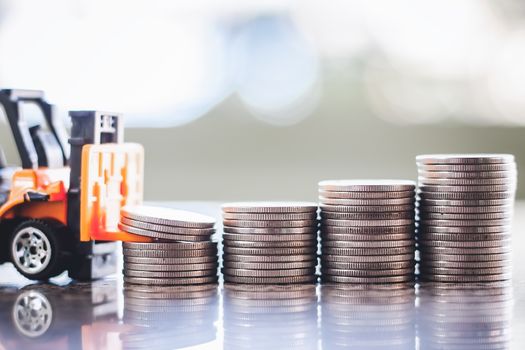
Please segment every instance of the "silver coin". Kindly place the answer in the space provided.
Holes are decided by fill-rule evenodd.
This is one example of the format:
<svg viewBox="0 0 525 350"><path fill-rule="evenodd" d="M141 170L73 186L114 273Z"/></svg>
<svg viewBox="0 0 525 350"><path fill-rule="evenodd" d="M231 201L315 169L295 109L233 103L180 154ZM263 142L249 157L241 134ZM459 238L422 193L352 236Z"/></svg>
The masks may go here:
<svg viewBox="0 0 525 350"><path fill-rule="evenodd" d="M415 237L413 232L400 234L345 234L327 233L323 232L321 235L322 242L333 241L364 241L368 242L373 241L388 241L407 240L411 240Z"/></svg>
<svg viewBox="0 0 525 350"><path fill-rule="evenodd" d="M317 220L317 212L305 213L270 213L266 214L252 213L232 213L224 212L223 215L223 219L228 220L233 220L256 221L276 221L299 220Z"/></svg>
<svg viewBox="0 0 525 350"><path fill-rule="evenodd" d="M224 226L223 229L224 232L230 234L237 234L260 235L296 235L301 234L310 235L318 230L317 222L314 226L306 227L282 228L275 228L271 227L265 228L254 228L234 227Z"/></svg>
<svg viewBox="0 0 525 350"><path fill-rule="evenodd" d="M154 278L187 278L204 277L213 276L217 275L218 269L216 268L208 270L177 271L155 271L133 270L124 268L123 272L124 276L129 277Z"/></svg>
<svg viewBox="0 0 525 350"><path fill-rule="evenodd" d="M426 274L449 275L460 275L464 276L479 275L486 275L507 274L511 273L511 269L509 266L503 267L485 267L481 269L465 268L446 268L434 267L420 266L419 269L421 274Z"/></svg>
<svg viewBox="0 0 525 350"><path fill-rule="evenodd" d="M317 238L317 230L311 232L311 234L299 234L295 235L293 234L284 234L280 235L274 234L267 235L261 234L240 234L224 233L223 236L224 241L238 241L261 242L278 242L301 241L310 241Z"/></svg>
<svg viewBox="0 0 525 350"><path fill-rule="evenodd" d="M481 248L504 247L509 246L511 241L507 239L508 240L502 240L480 241L446 241L430 240L418 239L418 247L432 247L455 248Z"/></svg>
<svg viewBox="0 0 525 350"><path fill-rule="evenodd" d="M155 301L161 301L163 300L167 302L168 306L173 306L173 301L190 300L194 301L197 299L201 300L205 300L216 297L217 293L217 285L209 284L214 288L201 291L175 292L166 291L164 292L140 292L131 290L127 290L123 293L126 301L132 299L136 301L140 300L144 302ZM209 285L196 285L199 286L207 286ZM127 286L133 286L128 284Z"/></svg>
<svg viewBox="0 0 525 350"><path fill-rule="evenodd" d="M224 247L224 253L227 254L252 255L294 255L315 254L317 250L317 247L290 248L246 248L228 247Z"/></svg>
<svg viewBox="0 0 525 350"><path fill-rule="evenodd" d="M419 171L436 171L459 172L486 172L509 171L516 171L516 162L511 163L491 164L418 164Z"/></svg>
<svg viewBox="0 0 525 350"><path fill-rule="evenodd" d="M216 248L217 244L212 242L206 241L208 242L187 242L183 243L177 242L155 242L151 243L133 242L123 242L122 246L126 249L136 249L143 250L141 249L164 250L180 250L209 249Z"/></svg>
<svg viewBox="0 0 525 350"><path fill-rule="evenodd" d="M398 212L384 212L380 213L376 212L369 212L349 213L333 212L321 211L320 215L322 219L348 220L388 220L411 219L415 219L415 212L413 209L412 211Z"/></svg>
<svg viewBox="0 0 525 350"><path fill-rule="evenodd" d="M154 231L171 234L190 235L204 235L209 236L215 233L215 229L211 228L202 229L196 228L190 228L171 226L154 224L135 220L126 218L122 216L120 220L122 224L149 231Z"/></svg>
<svg viewBox="0 0 525 350"><path fill-rule="evenodd" d="M146 293L150 294L161 293L175 293L183 295L201 292L206 291L212 291L217 292L218 284L211 283L209 284L204 284L184 286L153 286L133 284L125 284L124 289L125 293L134 292Z"/></svg>
<svg viewBox="0 0 525 350"><path fill-rule="evenodd" d="M417 230L419 234L428 232L439 233L443 233L456 234L454 233L464 234L479 233L477 234L494 233L508 233L511 229L511 225L495 226L460 226L456 227L428 226L424 226L420 225Z"/></svg>
<svg viewBox="0 0 525 350"><path fill-rule="evenodd" d="M124 262L124 268L130 270L153 271L189 271L206 270L217 269L218 265L218 261L208 263L203 263L193 264L189 263L183 264L171 264L167 265L155 264L144 264Z"/></svg>
<svg viewBox="0 0 525 350"><path fill-rule="evenodd" d="M318 183L320 189L325 191L358 192L380 192L391 191L395 192L402 191L410 191L415 189L415 182L407 180L325 180Z"/></svg>
<svg viewBox="0 0 525 350"><path fill-rule="evenodd" d="M171 278L167 279L155 278L150 278L130 277L124 276L124 281L125 283L146 285L151 286L166 286L185 285L208 284L213 283L217 283L218 279L218 276L213 276L190 278Z"/></svg>
<svg viewBox="0 0 525 350"><path fill-rule="evenodd" d="M421 184L419 187L420 192L426 192L424 193L433 192L447 192L445 193L453 192L451 193L460 192L508 192L513 193L517 187L514 185L459 185L455 186L439 185L425 185Z"/></svg>
<svg viewBox="0 0 525 350"><path fill-rule="evenodd" d="M461 201L470 201L491 200L489 201L498 200L507 200L512 201L515 195L515 191L500 192L430 192L418 191L417 194L418 198L422 200L438 200Z"/></svg>
<svg viewBox="0 0 525 350"><path fill-rule="evenodd" d="M310 253L305 254L283 255L260 255L238 254L227 254L223 256L224 263L229 262L261 263L271 263L294 262L310 261L318 259L316 253Z"/></svg>
<svg viewBox="0 0 525 350"><path fill-rule="evenodd" d="M315 225L317 221L315 220L282 220L266 221L232 220L225 219L223 222L224 226L238 227L259 228L276 227L280 228L303 227L310 227Z"/></svg>
<svg viewBox="0 0 525 350"><path fill-rule="evenodd" d="M414 267L399 269L379 270L374 270L352 269L345 269L323 268L321 270L322 275L338 276L361 277L375 277L398 276L409 275L414 274Z"/></svg>
<svg viewBox="0 0 525 350"><path fill-rule="evenodd" d="M224 279L226 283L232 283L255 284L287 284L308 283L312 283L316 281L317 277L313 275L298 276L282 277L253 277L235 276L225 275Z"/></svg>
<svg viewBox="0 0 525 350"><path fill-rule="evenodd" d="M511 224L511 219L498 219L496 220L420 220L419 222L420 226L425 226L452 227L465 227L488 226L507 226Z"/></svg>
<svg viewBox="0 0 525 350"><path fill-rule="evenodd" d="M380 235L387 234L401 234L412 233L416 230L414 225L400 226L360 226L362 227L353 226L355 227L331 226L323 224L319 227L322 234L333 234L331 233L340 234L376 234Z"/></svg>
<svg viewBox="0 0 525 350"><path fill-rule="evenodd" d="M507 240L511 238L510 232L502 233L484 233L480 234L474 233L466 233L462 234L454 233L443 233L423 232L418 234L418 236L421 241L440 241L451 242L462 241L467 242L472 241L476 242L493 241Z"/></svg>
<svg viewBox="0 0 525 350"><path fill-rule="evenodd" d="M397 205L389 206L385 205L371 206L367 206L357 205L353 206L347 205L343 206L325 205L321 205L321 213L380 213L397 212L401 212L414 211L415 207L412 203L411 205Z"/></svg>
<svg viewBox="0 0 525 350"><path fill-rule="evenodd" d="M343 248L364 248L368 249L373 248L385 248L404 247L415 246L415 240L397 240L395 241L322 241L322 247Z"/></svg>
<svg viewBox="0 0 525 350"><path fill-rule="evenodd" d="M444 213L426 212L419 212L419 217L423 220L475 220L473 221L482 220L487 220L508 219L512 218L513 214L512 211L501 212L491 213Z"/></svg>
<svg viewBox="0 0 525 350"><path fill-rule="evenodd" d="M339 283L373 283L375 284L392 283L409 282L414 280L414 276L412 275L393 276L381 277L362 277L340 276L335 276L323 274L321 278L322 282Z"/></svg>
<svg viewBox="0 0 525 350"><path fill-rule="evenodd" d="M233 295L238 298L251 299L259 297L266 298L272 298L279 299L283 298L287 299L286 295L289 294L295 297L299 295L302 297L308 297L315 296L315 286L310 284L289 286L276 285L272 286L271 285L257 286L242 284L236 284L230 283L224 286L224 290L229 294Z"/></svg>
<svg viewBox="0 0 525 350"><path fill-rule="evenodd" d="M360 192L352 191L354 192L344 191L326 191L320 188L319 192L319 196L324 198L345 199L393 199L410 198L414 197L415 193L413 189L408 191L384 191L364 192Z"/></svg>
<svg viewBox="0 0 525 350"><path fill-rule="evenodd" d="M416 156L416 162L419 164L459 164L463 165L468 164L503 164L514 163L514 156L510 154L428 154Z"/></svg>
<svg viewBox="0 0 525 350"><path fill-rule="evenodd" d="M215 247L214 249L194 250L147 250L123 249L124 255L128 257L136 257L159 258L173 258L190 257L213 256L217 255L217 250Z"/></svg>
<svg viewBox="0 0 525 350"><path fill-rule="evenodd" d="M156 265L161 266L165 265L169 265L190 264L188 265L197 264L202 264L215 263L219 260L217 255L211 255L213 256L205 255L207 256L190 257L168 258L154 258L142 257L124 256L124 263L152 265Z"/></svg>
<svg viewBox="0 0 525 350"><path fill-rule="evenodd" d="M274 270L265 270L243 269L225 268L221 271L226 275L231 276L256 277L285 277L298 276L313 275L315 272L315 268L292 269Z"/></svg>
<svg viewBox="0 0 525 350"><path fill-rule="evenodd" d="M459 255L479 255L500 254L511 253L511 247L508 245L506 246L487 248L457 248L439 247L435 247L421 246L418 248L421 253L428 254L436 254Z"/></svg>
<svg viewBox="0 0 525 350"><path fill-rule="evenodd" d="M323 247L321 248L322 252L322 255L339 255L362 256L385 255L408 254L413 253L416 247L410 246L405 247L379 248L343 248Z"/></svg>
<svg viewBox="0 0 525 350"><path fill-rule="evenodd" d="M506 185L513 186L516 182L516 178L494 178L472 179L460 179L436 178L432 178L418 177L418 184L421 186L433 185L454 186L491 186Z"/></svg>
<svg viewBox="0 0 525 350"><path fill-rule="evenodd" d="M511 260L486 261L482 262L472 261L464 261L460 262L448 261L427 260L419 263L420 268L423 267L444 268L447 269L460 269L464 268L475 269L480 269L500 267L504 267L511 266L512 263Z"/></svg>
<svg viewBox="0 0 525 350"><path fill-rule="evenodd" d="M182 235L170 233L165 233L137 228L136 227L128 226L122 223L118 223L118 227L121 231L129 233L146 237L168 240L173 241L185 241L192 242L209 241L211 236L205 235Z"/></svg>
<svg viewBox="0 0 525 350"><path fill-rule="evenodd" d="M481 282L486 282L501 281L510 280L512 276L511 272L506 274L486 275L472 275L468 276L462 275L449 275L427 274L420 277L426 281L451 282L456 283Z"/></svg>
<svg viewBox="0 0 525 350"><path fill-rule="evenodd" d="M388 227L393 226L406 226L414 224L414 219L409 219L387 220L346 220L326 219L321 220L323 225L326 225L342 227L354 226L359 227L373 227L384 226Z"/></svg>
<svg viewBox="0 0 525 350"><path fill-rule="evenodd" d="M419 208L419 212L447 213L455 214L460 213L473 214L490 213L494 213L509 212L513 210L513 205L484 206L454 206L440 205L442 206L434 205L429 205L425 203L421 203L421 205Z"/></svg>
<svg viewBox="0 0 525 350"><path fill-rule="evenodd" d="M335 206L384 206L409 205L413 205L415 201L415 197L402 198L388 199L353 199L333 198L319 197L321 207L328 205Z"/></svg>
<svg viewBox="0 0 525 350"><path fill-rule="evenodd" d="M188 211L162 207L140 205L138 206L126 206L121 209L121 215L125 217L139 221L163 225L183 227L194 228L213 228L215 222L214 218L200 214Z"/></svg>
<svg viewBox="0 0 525 350"><path fill-rule="evenodd" d="M430 261L462 262L476 262L499 261L508 260L512 257L510 253L502 253L498 254L490 253L466 254L447 253L435 252L437 253L427 252L429 253L422 252L419 260L427 262Z"/></svg>
<svg viewBox="0 0 525 350"><path fill-rule="evenodd" d="M316 212L318 207L317 203L311 202L236 202L234 203L226 203L222 205L223 212L228 213L298 213L309 213Z"/></svg>
<svg viewBox="0 0 525 350"><path fill-rule="evenodd" d="M382 255L339 255L323 254L321 257L323 262L354 263L370 263L383 262L388 263L393 262L414 261L414 252L404 254Z"/></svg>
<svg viewBox="0 0 525 350"><path fill-rule="evenodd" d="M462 207L466 209L469 207L480 208L481 211L483 207L491 207L495 208L502 207L502 208L509 207L513 207L514 201L515 199L512 198L508 199L484 200L443 200L421 199L417 202L420 208L430 208L434 207L441 208L447 207L452 210L458 207Z"/></svg>
<svg viewBox="0 0 525 350"><path fill-rule="evenodd" d="M228 240L223 241L225 247L251 248L292 248L313 247L317 247L317 240L285 241L256 241L252 242L248 241Z"/></svg>
<svg viewBox="0 0 525 350"><path fill-rule="evenodd" d="M468 172L450 171L428 171L421 169L418 170L418 175L425 178L457 179L482 179L505 178L514 178L517 174L517 170L499 171L472 171Z"/></svg>
<svg viewBox="0 0 525 350"><path fill-rule="evenodd" d="M309 260L307 261L296 262L268 263L259 263L241 262L227 261L223 263L224 268L231 269L266 270L276 270L295 269L314 268L317 264L317 260Z"/></svg>
<svg viewBox="0 0 525 350"><path fill-rule="evenodd" d="M395 262L341 262L327 261L321 258L321 266L324 268L336 269L349 270L386 270L409 269L413 269L415 265L414 261L410 260Z"/></svg>

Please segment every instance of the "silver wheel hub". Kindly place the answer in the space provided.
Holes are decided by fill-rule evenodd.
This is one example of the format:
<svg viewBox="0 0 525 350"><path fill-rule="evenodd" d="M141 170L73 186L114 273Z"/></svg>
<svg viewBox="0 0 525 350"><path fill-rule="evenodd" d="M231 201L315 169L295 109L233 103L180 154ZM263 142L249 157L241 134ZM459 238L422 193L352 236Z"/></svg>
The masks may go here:
<svg viewBox="0 0 525 350"><path fill-rule="evenodd" d="M52 322L53 316L53 311L49 300L41 293L34 291L26 291L19 295L14 305L12 313L13 320L16 327L19 332L28 337L34 338L43 335L49 328Z"/></svg>
<svg viewBox="0 0 525 350"><path fill-rule="evenodd" d="M30 274L36 274L42 272L50 263L52 251L51 250L51 246L48 238L40 229L33 227L26 227L16 233L12 243L12 255L14 264L25 273Z"/></svg>

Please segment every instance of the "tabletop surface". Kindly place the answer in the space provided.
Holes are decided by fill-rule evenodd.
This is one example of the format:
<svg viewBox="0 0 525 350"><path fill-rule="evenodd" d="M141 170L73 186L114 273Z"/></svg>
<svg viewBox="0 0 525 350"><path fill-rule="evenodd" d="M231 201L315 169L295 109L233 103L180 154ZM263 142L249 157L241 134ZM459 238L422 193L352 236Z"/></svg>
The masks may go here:
<svg viewBox="0 0 525 350"><path fill-rule="evenodd" d="M510 287L489 288L484 285L469 289L432 290L420 285L415 289L390 289L368 290L316 286L278 290L268 290L258 287L248 291L226 288L222 285L202 291L185 290L170 299L154 300L145 298L139 293L123 292L121 273L103 280L90 283L74 283L66 276L58 277L48 284L34 284L20 276L9 263L0 266L0 349L173 349L180 348L239 349L244 348L275 349L521 349L525 344L525 267L519 264L520 255L525 253L524 239L521 231L525 230L525 202L517 202L513 227L513 281ZM220 203L170 202L162 205L184 209L193 210L220 218Z"/></svg>

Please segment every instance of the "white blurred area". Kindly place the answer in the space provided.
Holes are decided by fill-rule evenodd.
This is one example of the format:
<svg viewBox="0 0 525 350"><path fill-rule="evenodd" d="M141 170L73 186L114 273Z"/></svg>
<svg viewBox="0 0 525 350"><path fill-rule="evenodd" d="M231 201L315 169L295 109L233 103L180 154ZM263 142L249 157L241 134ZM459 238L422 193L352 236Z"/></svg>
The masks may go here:
<svg viewBox="0 0 525 350"><path fill-rule="evenodd" d="M182 125L200 118L230 96L237 95L250 113L247 117L254 117L274 125L291 125L309 117L322 97L323 65L327 62L356 71L355 88L362 89L366 103L374 115L393 123L423 124L451 120L472 124L525 125L525 7L521 1L459 0L389 0L281 1L201 0L197 1L127 0L0 0L0 84L7 87L31 87L45 90L49 99L65 110L93 108L126 112L129 127L161 127Z"/></svg>
<svg viewBox="0 0 525 350"><path fill-rule="evenodd" d="M318 180L333 178L417 178L414 156L423 153L515 153L521 182L525 181L525 2L521 0L374 0L334 0L325 2L309 0L199 0L189 1L153 0L0 0L0 87L42 89L67 122L68 109L99 109L125 113L127 141L143 143L146 151L145 192L146 200L316 200ZM2 124L0 115L0 143L10 163L16 163L18 157L7 126ZM525 199L525 186L518 186L518 196Z"/></svg>

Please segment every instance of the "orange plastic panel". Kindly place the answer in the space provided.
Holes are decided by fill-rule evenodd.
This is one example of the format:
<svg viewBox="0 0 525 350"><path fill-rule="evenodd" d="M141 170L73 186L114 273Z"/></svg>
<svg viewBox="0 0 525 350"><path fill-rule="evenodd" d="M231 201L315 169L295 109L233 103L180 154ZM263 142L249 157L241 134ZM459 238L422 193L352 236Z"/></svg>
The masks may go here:
<svg viewBox="0 0 525 350"><path fill-rule="evenodd" d="M144 152L141 145L130 143L112 144L88 145L84 146L82 152L81 193L81 211L80 236L82 241L96 240L111 241L129 241L148 242L152 239L122 232L118 228L121 207L128 204L133 205L141 204L143 199L143 184Z"/></svg>
<svg viewBox="0 0 525 350"><path fill-rule="evenodd" d="M10 194L8 200L4 205L0 207L0 218L13 218L22 217L40 219L54 219L66 225L67 221L66 203L67 197L67 192L66 187L69 183L69 167L58 169L50 169L44 168L19 170L14 173L12 183ZM49 201L43 202L28 202L26 195L30 190L49 195Z"/></svg>

